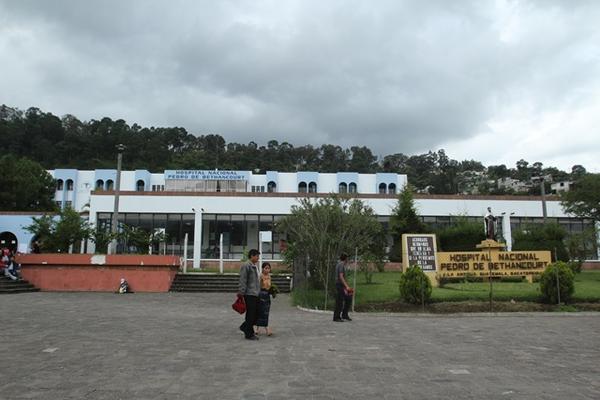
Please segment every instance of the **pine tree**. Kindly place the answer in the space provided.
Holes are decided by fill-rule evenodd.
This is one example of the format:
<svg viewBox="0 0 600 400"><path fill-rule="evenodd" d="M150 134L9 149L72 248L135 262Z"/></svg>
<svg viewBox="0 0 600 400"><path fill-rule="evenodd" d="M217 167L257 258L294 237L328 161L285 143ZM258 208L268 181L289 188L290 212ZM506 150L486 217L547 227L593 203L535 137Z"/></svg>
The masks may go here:
<svg viewBox="0 0 600 400"><path fill-rule="evenodd" d="M392 212L390 219L389 231L393 239L393 243L389 257L391 261L401 261L402 257L401 250L401 242L402 234L409 233L423 233L427 231L426 227L423 223L415 208L412 189L407 184L398 195L398 201Z"/></svg>

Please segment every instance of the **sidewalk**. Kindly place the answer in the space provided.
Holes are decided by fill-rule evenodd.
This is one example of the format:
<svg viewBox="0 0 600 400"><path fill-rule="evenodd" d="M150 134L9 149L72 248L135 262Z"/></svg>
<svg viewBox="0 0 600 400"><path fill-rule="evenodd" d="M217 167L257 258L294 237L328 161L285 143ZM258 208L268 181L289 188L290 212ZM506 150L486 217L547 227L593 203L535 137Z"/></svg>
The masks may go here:
<svg viewBox="0 0 600 400"><path fill-rule="evenodd" d="M235 295L183 293L121 295L101 293L29 293L0 297L0 334L4 339L0 344L0 399L396 399L600 399L600 314L557 314L437 316L384 314L353 314L354 322L332 323L330 313L307 312L290 306L288 296L280 295L273 302L271 318L275 335L255 342L245 340L237 328L243 318L230 309Z"/></svg>

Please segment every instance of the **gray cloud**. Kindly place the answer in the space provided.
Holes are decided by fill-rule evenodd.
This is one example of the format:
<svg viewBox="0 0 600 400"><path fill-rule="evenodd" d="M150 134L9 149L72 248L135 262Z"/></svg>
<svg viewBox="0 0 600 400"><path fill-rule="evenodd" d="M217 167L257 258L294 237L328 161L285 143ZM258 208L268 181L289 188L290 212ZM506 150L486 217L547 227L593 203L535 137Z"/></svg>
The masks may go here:
<svg viewBox="0 0 600 400"><path fill-rule="evenodd" d="M111 117L147 125L181 125L193 133L220 133L229 141L264 143L272 138L297 145L331 143L344 146L367 145L377 154L414 153L445 146L450 156L455 152L467 158L482 158L468 145L483 134L512 135L511 121L521 118L539 119L551 113L568 113L598 104L599 21L600 7L596 2L578 2L380 1L375 3L339 1L256 2L134 1L108 1L91 3L76 1L0 1L0 49L8 62L0 64L0 73L12 79L0 81L0 102L20 107L37 106L57 114L72 113L83 119ZM530 156L515 151L501 160L483 159L491 164ZM544 149L547 158L560 153L559 139L555 150ZM565 132L564 141L574 140ZM505 131L490 128L502 125Z"/></svg>

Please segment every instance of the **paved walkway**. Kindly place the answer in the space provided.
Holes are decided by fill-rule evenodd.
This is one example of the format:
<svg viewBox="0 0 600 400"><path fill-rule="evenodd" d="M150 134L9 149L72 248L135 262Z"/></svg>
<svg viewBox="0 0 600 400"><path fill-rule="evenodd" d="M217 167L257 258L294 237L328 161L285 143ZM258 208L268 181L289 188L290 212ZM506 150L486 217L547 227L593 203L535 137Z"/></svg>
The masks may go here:
<svg viewBox="0 0 600 400"><path fill-rule="evenodd" d="M231 294L143 294L123 295L96 293L28 293L0 296L0 399L368 399L600 399L600 314L556 314L493 316L416 316L380 314L355 314L354 322L332 323L330 314L306 312L290 307L288 296L277 297L271 314L275 335L255 342L245 340L237 328L242 319L229 308L235 297Z"/></svg>

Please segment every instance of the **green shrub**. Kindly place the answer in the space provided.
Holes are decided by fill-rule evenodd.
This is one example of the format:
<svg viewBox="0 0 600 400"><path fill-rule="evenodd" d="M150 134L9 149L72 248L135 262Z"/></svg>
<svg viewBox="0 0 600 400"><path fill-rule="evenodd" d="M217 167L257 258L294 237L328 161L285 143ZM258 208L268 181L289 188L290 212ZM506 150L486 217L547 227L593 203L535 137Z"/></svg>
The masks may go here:
<svg viewBox="0 0 600 400"><path fill-rule="evenodd" d="M427 303L430 301L432 291L432 287L428 277L421 269L419 266L410 266L406 271L401 274L399 287L401 299L408 303L414 304Z"/></svg>
<svg viewBox="0 0 600 400"><path fill-rule="evenodd" d="M513 242L512 251L528 251L547 250L551 252L553 261L569 261L569 256L564 243L567 234L565 230L556 223L538 224L533 224L523 225L522 230L518 230L513 233Z"/></svg>
<svg viewBox="0 0 600 400"><path fill-rule="evenodd" d="M569 261L567 264L574 274L577 274L581 272L582 266L582 261Z"/></svg>
<svg viewBox="0 0 600 400"><path fill-rule="evenodd" d="M480 242L486 238L482 224L482 223L473 222L464 216L460 216L452 218L452 225L445 228L439 229L435 232L438 240L439 248L444 251L473 251Z"/></svg>
<svg viewBox="0 0 600 400"><path fill-rule="evenodd" d="M523 282L524 277L522 276L505 276L500 278L500 282L512 283L516 283Z"/></svg>
<svg viewBox="0 0 600 400"><path fill-rule="evenodd" d="M558 277L560 288L560 301L567 304L571 299L574 292L574 274L568 264L564 262L558 261L547 266L545 270L541 275L540 280L540 288L543 301L551 304L558 303L557 278Z"/></svg>

